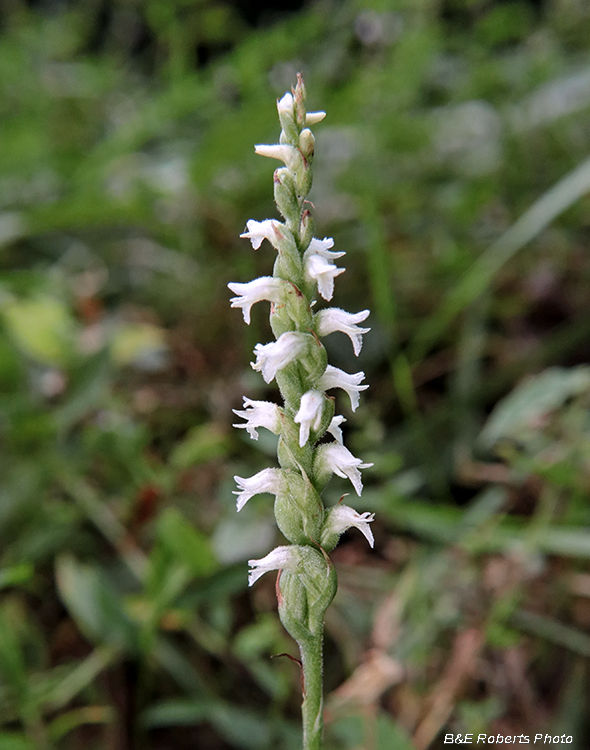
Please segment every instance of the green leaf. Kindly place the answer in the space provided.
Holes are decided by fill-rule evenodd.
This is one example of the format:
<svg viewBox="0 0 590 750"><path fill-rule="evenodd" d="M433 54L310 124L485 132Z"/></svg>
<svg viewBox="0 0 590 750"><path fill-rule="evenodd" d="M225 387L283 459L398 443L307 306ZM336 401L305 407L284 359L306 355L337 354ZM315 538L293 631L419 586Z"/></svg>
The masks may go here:
<svg viewBox="0 0 590 750"><path fill-rule="evenodd" d="M136 628L123 609L122 602L98 569L78 562L72 557L68 555L59 558L56 564L56 580L61 598L83 633L93 642L102 642L132 652L136 651L137 639Z"/></svg>
<svg viewBox="0 0 590 750"><path fill-rule="evenodd" d="M206 424L196 426L189 431L182 441L175 446L171 453L169 461L171 466L177 469L185 469L226 455L228 448L228 439L215 425Z"/></svg>
<svg viewBox="0 0 590 750"><path fill-rule="evenodd" d="M142 722L146 727L169 726L187 726L192 724L206 721L214 726L223 737L237 747L247 750L261 750L269 745L271 738L271 734L267 718L250 711L219 702L208 702L198 699L192 700L179 700L163 702L147 710L142 717Z"/></svg>
<svg viewBox="0 0 590 750"><path fill-rule="evenodd" d="M0 569L0 589L4 587L20 585L29 581L32 577L34 573L34 567L28 562L23 562L23 563Z"/></svg>
<svg viewBox="0 0 590 750"><path fill-rule="evenodd" d="M203 576L209 574L217 567L217 561L211 549L208 538L188 522L176 508L166 508L158 519L157 530L157 535L160 542L169 553L188 567L194 576Z"/></svg>
<svg viewBox="0 0 590 750"><path fill-rule="evenodd" d="M517 438L523 431L536 430L539 420L547 414L563 405L567 400L590 390L590 368L586 366L580 366L569 369L561 368L549 368L540 374L527 379L518 386L494 408L479 438L480 443L488 448L504 438Z"/></svg>
<svg viewBox="0 0 590 750"><path fill-rule="evenodd" d="M28 738L21 734L5 732L1 732L0 735L0 750L36 750L35 746Z"/></svg>
<svg viewBox="0 0 590 750"><path fill-rule="evenodd" d="M64 365L70 357L73 347L74 323L69 310L63 301L47 295L41 295L35 298L18 300L14 299L5 303L1 310L9 333L19 348L34 359L46 364Z"/></svg>

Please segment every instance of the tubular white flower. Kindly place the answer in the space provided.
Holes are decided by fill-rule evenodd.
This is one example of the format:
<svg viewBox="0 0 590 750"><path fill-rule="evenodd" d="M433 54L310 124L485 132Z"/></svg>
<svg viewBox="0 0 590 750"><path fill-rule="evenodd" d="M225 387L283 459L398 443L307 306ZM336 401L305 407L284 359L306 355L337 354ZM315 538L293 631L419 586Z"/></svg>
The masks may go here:
<svg viewBox="0 0 590 750"><path fill-rule="evenodd" d="M240 237L250 239L252 245L255 250L259 249L264 239L267 239L276 249L277 245L277 240L276 231L279 226L279 222L272 219L267 219L261 222L252 219L247 221L247 231L241 234Z"/></svg>
<svg viewBox="0 0 590 750"><path fill-rule="evenodd" d="M326 114L324 111L319 111L315 112L310 112L306 113L305 123L308 126L316 124L320 122L325 118Z"/></svg>
<svg viewBox="0 0 590 750"><path fill-rule="evenodd" d="M331 443L323 446L320 456L320 460L324 468L343 478L348 478L351 482L357 494L361 495L363 486L359 469L369 468L374 465L371 463L364 463L359 459L355 458L353 455L345 446L338 443Z"/></svg>
<svg viewBox="0 0 590 750"><path fill-rule="evenodd" d="M279 115L283 113L293 116L294 108L294 99L291 93L287 92L277 103Z"/></svg>
<svg viewBox="0 0 590 750"><path fill-rule="evenodd" d="M255 152L259 155L277 159L284 162L284 164L292 170L295 171L298 164L302 163L303 157L300 151L293 146L285 144L268 145L266 144L259 144L255 146Z"/></svg>
<svg viewBox="0 0 590 750"><path fill-rule="evenodd" d="M340 535L351 527L357 528L364 535L371 547L374 547L374 539L372 531L369 525L374 519L374 514L367 512L360 514L352 508L345 505L339 504L330 509L324 528L323 533L327 535L332 533Z"/></svg>
<svg viewBox="0 0 590 750"><path fill-rule="evenodd" d="M346 421L345 416L338 415L333 417L327 430L341 445L343 442L343 437L342 430L340 427L341 424Z"/></svg>
<svg viewBox="0 0 590 750"><path fill-rule="evenodd" d="M318 254L327 259L328 260L332 260L337 259L347 254L343 251L331 251L330 248L332 248L334 244L333 238L326 238L326 237L321 240L313 237L304 255L305 260L310 254Z"/></svg>
<svg viewBox="0 0 590 750"><path fill-rule="evenodd" d="M319 430L321 423L322 413L325 397L322 392L316 390L312 390L305 393L301 398L300 407L294 419L295 422L300 424L299 443L300 447L303 447L309 439L310 429Z"/></svg>
<svg viewBox="0 0 590 750"><path fill-rule="evenodd" d="M294 573L297 568L300 558L297 547L283 545L274 549L262 559L253 559L248 561L248 564L251 568L248 577L249 586L251 586L263 575L267 572L274 570L284 569Z"/></svg>
<svg viewBox="0 0 590 750"><path fill-rule="evenodd" d="M339 275L345 272L346 268L339 268L328 261L324 256L317 253L307 255L306 251L305 266L305 274L308 281L312 280L317 282L319 294L328 301L332 299L334 288L334 278Z"/></svg>
<svg viewBox="0 0 590 750"><path fill-rule="evenodd" d="M309 335L290 331L282 334L277 341L265 345L257 344L254 351L256 355L256 362L251 364L254 370L261 372L266 383L270 383L275 377L277 372L285 367L290 363L300 358L307 348Z"/></svg>
<svg viewBox="0 0 590 750"><path fill-rule="evenodd" d="M250 324L250 315L252 305L260 301L266 300L276 304L281 304L284 300L287 283L281 279L266 276L258 278L246 283L242 283L234 282L227 285L231 291L238 295L230 300L232 308L242 308L244 320L248 324Z"/></svg>
<svg viewBox="0 0 590 750"><path fill-rule="evenodd" d="M232 427L246 429L252 439L258 440L258 436L257 427L263 427L278 435L281 428L281 413L279 407L275 404L271 402L261 401L256 401L243 397L245 410L232 410L236 415L247 420L246 424L234 424Z"/></svg>
<svg viewBox="0 0 590 750"><path fill-rule="evenodd" d="M370 313L368 309L355 314L352 314L338 308L327 308L319 312L315 317L317 335L324 336L336 331L340 331L346 334L350 339L352 343L355 355L358 356L362 347L362 335L369 332L371 328L361 328L356 325L366 320Z"/></svg>
<svg viewBox="0 0 590 750"><path fill-rule="evenodd" d="M258 494L269 493L276 496L280 490L284 477L281 469L266 468L249 478L244 478L237 476L233 476L239 489L240 490L232 492L237 496L237 512L241 510L251 497Z"/></svg>
<svg viewBox="0 0 590 750"><path fill-rule="evenodd" d="M349 374L334 366L328 365L324 373L317 384L318 389L327 390L336 387L341 388L347 392L350 398L352 411L355 411L359 403L359 392L367 389L369 385L359 385L365 376L363 371L353 374Z"/></svg>

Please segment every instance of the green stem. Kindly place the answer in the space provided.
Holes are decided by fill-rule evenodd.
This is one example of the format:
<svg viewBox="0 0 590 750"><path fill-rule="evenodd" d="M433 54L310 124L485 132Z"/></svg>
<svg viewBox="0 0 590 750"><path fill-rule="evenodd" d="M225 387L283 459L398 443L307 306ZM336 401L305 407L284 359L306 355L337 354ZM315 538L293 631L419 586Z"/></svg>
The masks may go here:
<svg viewBox="0 0 590 750"><path fill-rule="evenodd" d="M321 750L322 745L323 725L323 632L299 642L300 651L302 659L303 685L302 721L303 725L303 750Z"/></svg>

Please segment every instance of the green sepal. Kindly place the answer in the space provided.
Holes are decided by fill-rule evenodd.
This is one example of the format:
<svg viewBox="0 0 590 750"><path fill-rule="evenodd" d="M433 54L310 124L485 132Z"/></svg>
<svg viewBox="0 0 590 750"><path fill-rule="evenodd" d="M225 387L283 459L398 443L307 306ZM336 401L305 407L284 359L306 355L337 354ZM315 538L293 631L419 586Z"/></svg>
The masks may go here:
<svg viewBox="0 0 590 750"><path fill-rule="evenodd" d="M280 391L285 404L285 408L288 413L295 414L299 407L301 394L308 390L305 386L304 379L304 374L298 362L295 362L288 365L276 374L275 379Z"/></svg>
<svg viewBox="0 0 590 750"><path fill-rule="evenodd" d="M277 588L279 603L279 614L281 621L289 633L300 643L305 644L310 637L315 637L322 633L325 613L335 595L337 587L337 579L334 567L326 554L318 548L309 546L299 546L300 562L296 573L281 572Z"/></svg>
<svg viewBox="0 0 590 750"><path fill-rule="evenodd" d="M285 489L276 496L274 508L277 525L285 537L294 544L304 545L319 539L324 520L324 508L318 495L310 481L295 471L286 470L285 475Z"/></svg>
<svg viewBox="0 0 590 750"><path fill-rule="evenodd" d="M301 358L301 362L309 377L309 382L308 387L305 387L304 392L314 387L317 382L325 372L327 365L327 353L325 348L316 336L312 334L312 342L308 349L307 353Z"/></svg>
<svg viewBox="0 0 590 750"><path fill-rule="evenodd" d="M299 236L300 240L299 244L302 254L307 249L314 235L315 227L315 223L311 212L307 209L305 209L301 216L299 231Z"/></svg>
<svg viewBox="0 0 590 750"><path fill-rule="evenodd" d="M303 279L303 267L302 260L293 235L286 225L281 224L275 230L276 238L277 258L274 265L273 276L300 285Z"/></svg>
<svg viewBox="0 0 590 750"><path fill-rule="evenodd" d="M326 467L326 463L323 459L323 452L330 443L322 444L317 447L314 453L313 469L312 471L313 483L318 493L321 493L334 473Z"/></svg>
<svg viewBox="0 0 590 750"><path fill-rule="evenodd" d="M294 113L279 110L279 119L282 129L280 136L280 143L298 146L299 142L299 134L300 130L295 121Z"/></svg>
<svg viewBox="0 0 590 750"><path fill-rule="evenodd" d="M310 165L301 152L299 152L301 155L300 165L298 163L295 171L295 183L298 197L303 198L311 191L313 177Z"/></svg>
<svg viewBox="0 0 590 750"><path fill-rule="evenodd" d="M301 209L299 203L294 178L291 172L288 168L284 167L275 171L274 176L274 196L277 207L286 220L288 225L294 233L299 229L301 214Z"/></svg>

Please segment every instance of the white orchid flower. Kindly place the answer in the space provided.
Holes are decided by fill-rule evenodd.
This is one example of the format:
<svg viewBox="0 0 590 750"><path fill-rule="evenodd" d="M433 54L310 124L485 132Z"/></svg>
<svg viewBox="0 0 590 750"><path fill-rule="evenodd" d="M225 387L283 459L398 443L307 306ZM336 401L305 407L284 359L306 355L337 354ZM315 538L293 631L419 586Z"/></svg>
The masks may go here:
<svg viewBox="0 0 590 750"><path fill-rule="evenodd" d="M279 434L281 427L281 411L275 403L264 401L256 401L243 397L245 410L232 410L236 415L247 420L245 424L239 423L232 426L238 428L246 429L252 439L258 440L258 436L257 427L264 427L275 434Z"/></svg>
<svg viewBox="0 0 590 750"><path fill-rule="evenodd" d="M261 372L266 383L270 383L275 377L277 372L292 362L301 358L308 346L309 335L296 332L289 331L282 334L277 341L265 345L257 344L254 351L256 355L256 362L251 364L254 370Z"/></svg>
<svg viewBox="0 0 590 750"><path fill-rule="evenodd" d="M329 364L318 382L317 387L322 390L327 390L336 387L343 389L348 393L351 403L352 411L355 411L359 403L359 392L367 389L369 385L359 385L365 376L363 371L353 374L349 374Z"/></svg>
<svg viewBox="0 0 590 750"><path fill-rule="evenodd" d="M358 356L362 347L362 335L369 332L371 328L361 328L357 325L364 321L370 314L370 310L364 310L356 314L352 314L338 308L328 308L320 311L315 317L316 325L316 332L321 336L325 336L336 331L340 331L346 334L350 339L352 343L355 355Z"/></svg>
<svg viewBox="0 0 590 750"><path fill-rule="evenodd" d="M272 219L267 219L260 222L252 219L247 221L247 231L241 234L240 237L250 239L252 246L254 250L258 250L265 238L277 249L277 229L280 233L280 223Z"/></svg>
<svg viewBox="0 0 590 750"><path fill-rule="evenodd" d="M337 475L343 478L348 478L351 482L358 496L360 496L363 488L360 471L358 470L373 466L373 463L364 463L358 459L342 444L336 442L321 446L318 450L318 460L321 468Z"/></svg>
<svg viewBox="0 0 590 750"><path fill-rule="evenodd" d="M256 303L260 301L266 300L276 304L280 304L284 301L288 283L281 279L266 276L258 278L246 283L242 283L234 282L227 285L230 290L238 296L231 298L231 308L242 308L243 316L246 323L250 324L251 307Z"/></svg>
<svg viewBox="0 0 590 750"><path fill-rule="evenodd" d="M249 586L251 586L263 575L267 572L275 570L287 570L291 572L295 572L300 561L300 555L297 547L284 545L276 548L263 558L259 559L254 559L247 561L250 568L248 579Z"/></svg>
<svg viewBox="0 0 590 750"><path fill-rule="evenodd" d="M301 448L307 443L311 429L316 431L320 429L323 407L326 398L322 392L315 390L310 390L301 397L300 407L294 419L295 422L300 424L299 443Z"/></svg>
<svg viewBox="0 0 590 750"><path fill-rule="evenodd" d="M233 476L239 489L232 494L237 494L237 508L238 512L241 510L251 497L258 494L269 493L276 496L280 490L284 479L282 469L267 468L248 478L244 478L237 476Z"/></svg>
<svg viewBox="0 0 590 750"><path fill-rule="evenodd" d="M334 534L340 535L351 527L357 528L364 535L371 547L374 547L374 539L372 531L369 525L374 519L374 514L367 512L360 514L352 508L345 505L339 504L330 509L323 530L323 536Z"/></svg>

